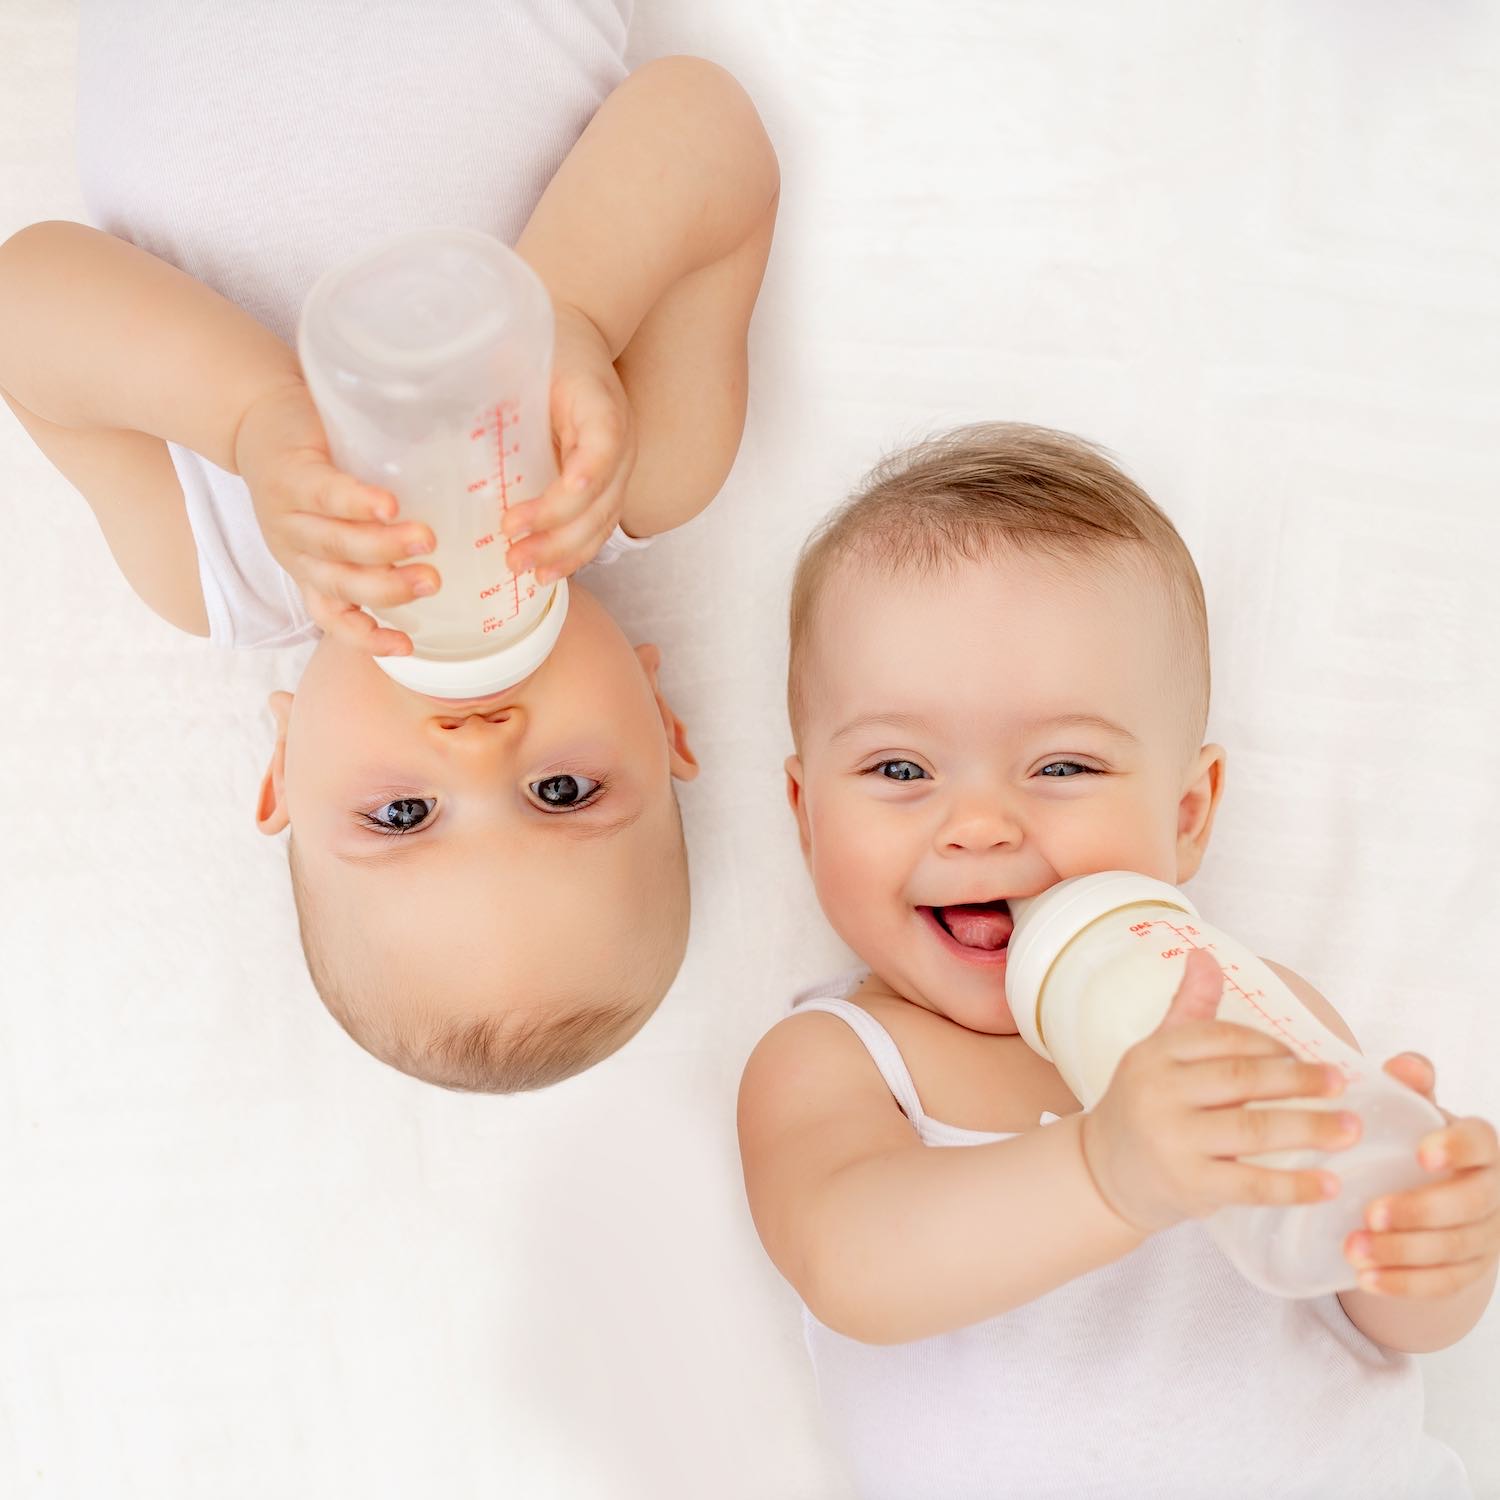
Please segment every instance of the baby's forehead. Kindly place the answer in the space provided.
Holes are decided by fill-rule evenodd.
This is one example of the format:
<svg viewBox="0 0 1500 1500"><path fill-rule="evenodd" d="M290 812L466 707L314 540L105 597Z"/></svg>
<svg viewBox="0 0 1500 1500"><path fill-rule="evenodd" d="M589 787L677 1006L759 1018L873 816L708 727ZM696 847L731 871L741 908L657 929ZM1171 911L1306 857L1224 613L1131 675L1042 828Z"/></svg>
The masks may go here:
<svg viewBox="0 0 1500 1500"><path fill-rule="evenodd" d="M964 628L963 612L954 609L956 599L982 604L993 602L996 610L1015 617L1087 613L1092 620L1106 622L1121 635L1154 634L1171 605L1162 574L1137 553L1114 550L1071 556L1012 545L995 547L980 556L904 557L899 553L853 551L831 563L823 579L809 622L812 634L867 624L882 613L899 609L907 620L929 623L933 629Z"/></svg>
<svg viewBox="0 0 1500 1500"><path fill-rule="evenodd" d="M866 699L998 706L998 700L1084 709L1114 698L1116 708L1175 699L1175 689L1160 665L1170 650L1170 606L1162 582L1120 560L1051 556L1012 549L1003 555L953 559L937 565L901 566L899 560L848 557L827 573L792 670L801 707L819 721L866 708Z"/></svg>

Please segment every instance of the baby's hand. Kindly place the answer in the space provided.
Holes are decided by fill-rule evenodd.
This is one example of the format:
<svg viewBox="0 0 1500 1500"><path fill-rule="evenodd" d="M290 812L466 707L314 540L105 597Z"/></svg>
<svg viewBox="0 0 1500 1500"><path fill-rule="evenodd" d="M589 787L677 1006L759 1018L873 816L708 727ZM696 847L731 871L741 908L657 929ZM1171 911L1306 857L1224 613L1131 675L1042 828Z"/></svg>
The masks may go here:
<svg viewBox="0 0 1500 1500"><path fill-rule="evenodd" d="M356 649L378 655L409 655L413 644L404 632L380 626L361 606L380 608L406 603L421 594L434 592L441 581L434 568L423 565L395 567L396 560L433 550L432 530L416 522L385 524L396 515L397 503L393 495L352 478L333 466L323 425L305 383L299 379L267 393L247 410L235 438L235 464L250 490L259 523L273 557L300 586L310 614L321 628Z"/></svg>
<svg viewBox="0 0 1500 1500"><path fill-rule="evenodd" d="M619 521L637 453L633 413L601 332L583 313L565 303L556 303L556 334L550 406L552 428L558 451L559 477L541 496L510 508L502 521L502 532L513 541L505 561L517 575L534 567L539 584L567 576L592 560Z"/></svg>
<svg viewBox="0 0 1500 1500"><path fill-rule="evenodd" d="M1418 1159L1426 1169L1444 1174L1443 1180L1374 1200L1365 1208L1368 1230L1354 1231L1345 1242L1345 1255L1359 1272L1359 1286L1365 1290L1407 1297L1441 1297L1454 1292L1490 1273L1500 1258L1500 1145L1494 1125L1478 1116L1459 1119L1437 1106L1449 1124L1418 1142ZM1385 1062L1386 1071L1434 1103L1435 1067L1418 1053L1402 1053Z"/></svg>
<svg viewBox="0 0 1500 1500"><path fill-rule="evenodd" d="M1204 1218L1227 1204L1287 1205L1320 1201L1338 1189L1331 1175L1315 1170L1284 1170L1238 1162L1238 1156L1307 1148L1330 1151L1350 1146L1360 1133L1335 1110L1243 1107L1247 1101L1328 1096L1342 1092L1343 1080L1334 1068L1302 1061L1284 1044L1258 1029L1213 1018L1222 993L1224 975L1208 950L1192 949L1179 989L1158 1029L1124 1053L1105 1093L1083 1120L1084 1157L1101 1195L1123 1220L1145 1234L1190 1218Z"/></svg>

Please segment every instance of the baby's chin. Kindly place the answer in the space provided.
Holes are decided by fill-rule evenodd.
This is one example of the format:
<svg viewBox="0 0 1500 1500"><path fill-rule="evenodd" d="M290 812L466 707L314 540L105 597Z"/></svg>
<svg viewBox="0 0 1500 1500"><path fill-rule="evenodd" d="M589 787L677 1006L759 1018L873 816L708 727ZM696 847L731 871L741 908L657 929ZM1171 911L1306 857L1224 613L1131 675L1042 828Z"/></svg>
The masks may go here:
<svg viewBox="0 0 1500 1500"><path fill-rule="evenodd" d="M892 993L980 1036L1016 1036L1019 1032L1004 992L1003 979L977 986L973 981L963 987L968 993L957 994L955 985L944 983L940 977L924 976L895 981L883 980Z"/></svg>

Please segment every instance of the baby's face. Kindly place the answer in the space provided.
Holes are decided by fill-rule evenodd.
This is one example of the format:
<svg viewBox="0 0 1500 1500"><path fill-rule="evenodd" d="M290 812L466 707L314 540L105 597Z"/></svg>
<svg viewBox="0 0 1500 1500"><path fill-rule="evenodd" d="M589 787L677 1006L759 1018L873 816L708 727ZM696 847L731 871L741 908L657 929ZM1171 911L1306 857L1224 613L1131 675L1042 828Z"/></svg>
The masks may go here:
<svg viewBox="0 0 1500 1500"><path fill-rule="evenodd" d="M958 562L942 576L893 578L847 563L826 585L809 641L799 755L787 761L788 791L820 903L835 929L892 992L982 1033L1015 1032L1003 989L1009 914L965 908L1038 893L1064 877L1123 868L1179 883L1196 870L1221 785L1223 750L1212 745L1184 758L1185 694L1171 677L1170 612L1158 585L1093 564L1062 565L1007 553L995 561Z"/></svg>
<svg viewBox="0 0 1500 1500"><path fill-rule="evenodd" d="M291 822L303 879L315 902L324 940L399 981L424 1025L472 1022L510 1006L520 1010L606 997L651 937L660 904L642 898L680 843L670 779L697 773L681 729L656 688L657 648L632 648L600 602L574 583L566 622L552 653L532 677L479 703L457 706L395 684L370 658L324 635L308 664L294 697L274 695L283 736L262 790L258 824L269 834Z"/></svg>

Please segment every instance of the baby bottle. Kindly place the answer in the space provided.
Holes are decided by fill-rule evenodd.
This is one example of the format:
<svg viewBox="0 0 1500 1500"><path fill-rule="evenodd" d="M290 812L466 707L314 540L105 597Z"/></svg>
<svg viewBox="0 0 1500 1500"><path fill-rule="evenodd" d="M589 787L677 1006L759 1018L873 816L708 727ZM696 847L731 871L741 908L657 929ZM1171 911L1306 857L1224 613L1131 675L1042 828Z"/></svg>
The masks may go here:
<svg viewBox="0 0 1500 1500"><path fill-rule="evenodd" d="M1364 1226L1364 1208L1375 1196L1407 1190L1432 1179L1415 1156L1419 1138L1446 1123L1437 1108L1328 1031L1265 964L1225 933L1202 921L1192 903L1173 885L1132 872L1112 871L1065 879L1036 897L1009 901L1015 925L1009 944L1005 984L1008 1001L1023 1040L1053 1064L1086 1110L1105 1093L1121 1054L1158 1027L1183 978L1188 948L1211 949L1225 976L1218 1018L1258 1028L1280 1039L1302 1060L1335 1065L1346 1083L1342 1096L1254 1101L1248 1107L1352 1111L1361 1119L1362 1134L1354 1146L1333 1153L1307 1148L1240 1157L1250 1164L1290 1170L1330 1169L1342 1180L1339 1196L1323 1202L1282 1206L1228 1204L1203 1221L1234 1265L1257 1287L1284 1297L1308 1297L1357 1286L1357 1274L1342 1253L1347 1234Z"/></svg>
<svg viewBox="0 0 1500 1500"><path fill-rule="evenodd" d="M554 321L549 296L532 270L505 244L475 229L436 227L390 237L324 272L306 297L298 326L298 351L305 378L327 433L332 461L344 472L395 495L401 519L425 522L434 534L436 549L421 559L437 568L442 582L435 595L370 613L412 638L411 656L374 658L395 681L426 695L451 698L480 697L512 685L536 670L557 640L568 606L565 580L540 588L531 572L512 575L504 561L509 541L499 529L506 509L540 494L557 475L548 411Z"/></svg>

